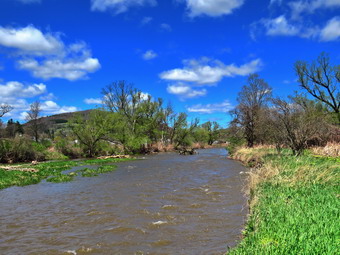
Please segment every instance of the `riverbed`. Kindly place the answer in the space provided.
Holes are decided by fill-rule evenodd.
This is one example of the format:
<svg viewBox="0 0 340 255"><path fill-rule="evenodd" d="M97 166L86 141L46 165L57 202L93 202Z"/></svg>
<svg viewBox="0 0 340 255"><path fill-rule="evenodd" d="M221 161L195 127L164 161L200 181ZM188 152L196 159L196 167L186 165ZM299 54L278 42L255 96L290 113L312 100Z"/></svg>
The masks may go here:
<svg viewBox="0 0 340 255"><path fill-rule="evenodd" d="M141 160L119 163L116 171L91 178L77 177L74 182L56 184L44 182L35 185L8 188L0 191L0 254L49 254L194 254L225 254L228 246L233 247L240 239L247 212L246 199L242 191L246 177L240 173L246 170L237 162L227 159L225 150L221 148L200 150L198 155L184 156L173 153L166 153L148 156Z"/></svg>

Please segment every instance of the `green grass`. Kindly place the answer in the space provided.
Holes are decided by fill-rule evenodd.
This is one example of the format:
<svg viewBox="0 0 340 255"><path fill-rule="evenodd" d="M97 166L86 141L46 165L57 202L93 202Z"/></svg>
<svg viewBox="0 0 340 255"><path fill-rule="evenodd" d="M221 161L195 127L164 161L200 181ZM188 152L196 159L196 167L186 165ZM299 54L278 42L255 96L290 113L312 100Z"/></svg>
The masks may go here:
<svg viewBox="0 0 340 255"><path fill-rule="evenodd" d="M130 160L133 159L89 159L91 160L75 161L69 161L47 162L40 163L37 165L21 164L22 168L28 168L36 170L36 172L16 171L9 171L0 169L0 189L2 189L13 186L23 186L32 184L36 184L40 182L45 179L49 182L59 183L60 182L68 182L73 180L75 176L77 176L79 172L84 176L88 177L91 176L96 176L99 174L111 171L115 169L116 167L112 165L104 165L108 164ZM81 170L67 174L63 174L62 172L77 166L85 166L87 165L102 165L97 169L91 169Z"/></svg>
<svg viewBox="0 0 340 255"><path fill-rule="evenodd" d="M340 230L339 226L340 212L340 185L340 169L339 158L316 157L309 154L299 157L294 157L285 152L280 156L272 150L261 151L254 149L248 152L254 155L262 154L263 166L253 172L250 176L255 180L256 186L251 187L251 213L244 231L244 238L236 248L231 250L228 254L340 254Z"/></svg>

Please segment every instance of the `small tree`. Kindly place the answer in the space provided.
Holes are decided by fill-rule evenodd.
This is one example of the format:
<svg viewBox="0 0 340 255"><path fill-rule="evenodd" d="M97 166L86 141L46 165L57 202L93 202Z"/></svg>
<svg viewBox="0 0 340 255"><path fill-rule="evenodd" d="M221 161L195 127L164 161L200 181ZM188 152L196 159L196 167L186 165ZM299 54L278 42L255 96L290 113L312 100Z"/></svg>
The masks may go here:
<svg viewBox="0 0 340 255"><path fill-rule="evenodd" d="M203 124L202 123L202 127L206 130L207 130L208 134L208 144L211 145L212 145L214 141L218 138L218 131L220 128L219 124L216 122L211 122L209 121Z"/></svg>
<svg viewBox="0 0 340 255"><path fill-rule="evenodd" d="M337 117L338 124L340 124L340 65L334 66L330 64L329 56L325 53L323 53L318 57L317 61L310 64L304 61L300 61L296 62L295 66L295 70L297 75L299 79L300 86L311 95L318 100L324 104L332 112L334 112Z"/></svg>
<svg viewBox="0 0 340 255"><path fill-rule="evenodd" d="M30 110L28 111L26 119L29 123L29 129L30 129L35 140L37 143L39 140L40 131L41 129L41 125L39 125L39 121L41 110L41 105L39 101L34 101L30 106Z"/></svg>

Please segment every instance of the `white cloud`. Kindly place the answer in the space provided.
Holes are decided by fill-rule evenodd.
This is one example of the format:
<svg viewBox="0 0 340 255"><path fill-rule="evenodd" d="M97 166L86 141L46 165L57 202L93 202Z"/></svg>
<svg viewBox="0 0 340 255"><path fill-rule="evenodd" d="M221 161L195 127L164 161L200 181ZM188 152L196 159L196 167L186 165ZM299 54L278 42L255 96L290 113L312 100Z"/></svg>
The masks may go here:
<svg viewBox="0 0 340 255"><path fill-rule="evenodd" d="M53 100L57 98L56 97L53 93L49 93L40 97L40 100L45 100L45 101L49 100Z"/></svg>
<svg viewBox="0 0 340 255"><path fill-rule="evenodd" d="M190 112L204 114L209 114L218 112L222 112L224 113L229 112L233 108L229 101L225 100L225 101L221 103L211 104L201 105L203 104L198 104L191 107L189 107L186 109Z"/></svg>
<svg viewBox="0 0 340 255"><path fill-rule="evenodd" d="M194 89L188 85L182 83L178 83L180 84L170 85L167 87L167 91L168 93L176 95L182 100L190 98L194 98L204 96L207 94L207 90L205 89Z"/></svg>
<svg viewBox="0 0 340 255"><path fill-rule="evenodd" d="M278 4L279 6L282 2L282 0L270 0L270 5Z"/></svg>
<svg viewBox="0 0 340 255"><path fill-rule="evenodd" d="M318 9L327 9L336 8L340 7L340 0L303 0L299 0L297 1L289 2L288 5L290 6L292 13L292 17L293 19L300 18L301 14L304 13L312 14L313 13Z"/></svg>
<svg viewBox="0 0 340 255"><path fill-rule="evenodd" d="M328 22L325 27L321 30L320 35L320 40L323 41L329 41L336 40L340 38L340 17L335 17L328 21Z"/></svg>
<svg viewBox="0 0 340 255"><path fill-rule="evenodd" d="M39 3L42 1L40 0L16 0L25 4L35 3Z"/></svg>
<svg viewBox="0 0 340 255"><path fill-rule="evenodd" d="M44 34L39 30L32 26L29 26L22 28L17 29L13 28L5 28L0 26L0 45L7 47L13 48L17 49L23 53L40 55L43 54L54 54L61 51L64 46L60 40L57 35L48 34Z"/></svg>
<svg viewBox="0 0 340 255"><path fill-rule="evenodd" d="M56 78L60 78L67 79L72 81L87 78L87 74L95 72L101 67L98 59L92 57L92 54L85 42L80 42L68 45L64 44L57 35L48 34L44 34L39 30L32 26L28 26L29 27L15 29L13 28L6 28L0 27L0 46L14 48L19 56L19 60L17 62L19 69L29 70L33 75L33 76L45 79Z"/></svg>
<svg viewBox="0 0 340 255"><path fill-rule="evenodd" d="M273 19L263 19L257 23L253 23L253 30L251 35L254 37L254 33L258 29L258 25L264 25L266 35L271 36L295 36L303 38L315 39L321 41L331 41L336 40L340 38L340 17L338 16L333 18L328 21L326 25L322 28L317 26L311 27L307 27L300 23L294 23L288 21L284 15L283 15Z"/></svg>
<svg viewBox="0 0 340 255"><path fill-rule="evenodd" d="M72 81L84 78L86 77L87 73L92 73L96 71L100 68L100 64L98 59L93 58L81 57L77 59L49 59L41 61L34 59L23 59L18 61L18 65L20 69L28 70L28 71L32 72L33 76L45 79L56 78L63 78Z"/></svg>
<svg viewBox="0 0 340 255"><path fill-rule="evenodd" d="M84 98L84 102L87 104L94 104L98 105L102 104L102 99L100 98L86 98L85 100Z"/></svg>
<svg viewBox="0 0 340 255"><path fill-rule="evenodd" d="M162 30L167 32L171 32L172 31L172 27L168 24L167 23L164 23L160 24L161 31Z"/></svg>
<svg viewBox="0 0 340 255"><path fill-rule="evenodd" d="M141 22L142 25L146 25L152 22L153 18L148 16L146 17L144 17Z"/></svg>
<svg viewBox="0 0 340 255"><path fill-rule="evenodd" d="M3 85L0 84L0 100L3 101L7 98L19 98L17 97L26 98L35 97L35 96L43 94L47 92L46 87L46 85L42 84L43 83L25 86L25 85L19 82L15 81L11 81Z"/></svg>
<svg viewBox="0 0 340 255"><path fill-rule="evenodd" d="M157 53L156 54L153 50L150 50L146 51L143 55L143 59L146 60L150 60L156 58L158 56Z"/></svg>
<svg viewBox="0 0 340 255"><path fill-rule="evenodd" d="M56 102L52 101L45 101L41 103L41 109L44 114L57 114L70 112L74 112L80 110L76 107L72 106L59 106Z"/></svg>
<svg viewBox="0 0 340 255"><path fill-rule="evenodd" d="M140 6L149 5L153 6L157 5L157 1L155 0L91 0L91 10L96 11L100 11L105 12L103 11L111 10L116 14L122 13L127 11L130 8L136 6Z"/></svg>
<svg viewBox="0 0 340 255"><path fill-rule="evenodd" d="M161 79L167 80L178 81L191 82L202 85L207 84L213 84L220 81L223 77L245 76L258 71L262 67L262 62L259 58L250 62L240 66L236 66L235 64L226 65L218 60L212 60L205 58L203 58L199 60L188 60L184 61L184 68L178 68L163 72L160 75Z"/></svg>
<svg viewBox="0 0 340 255"><path fill-rule="evenodd" d="M204 15L215 17L225 15L231 14L234 10L242 6L244 2L244 0L186 0L187 8L189 11L189 15L190 17L194 17Z"/></svg>
<svg viewBox="0 0 340 255"><path fill-rule="evenodd" d="M272 36L281 35L288 36L292 36L296 35L300 32L298 28L295 26L291 24L290 25L284 15L282 15L274 19L266 19L262 20L262 22L266 29L266 34Z"/></svg>

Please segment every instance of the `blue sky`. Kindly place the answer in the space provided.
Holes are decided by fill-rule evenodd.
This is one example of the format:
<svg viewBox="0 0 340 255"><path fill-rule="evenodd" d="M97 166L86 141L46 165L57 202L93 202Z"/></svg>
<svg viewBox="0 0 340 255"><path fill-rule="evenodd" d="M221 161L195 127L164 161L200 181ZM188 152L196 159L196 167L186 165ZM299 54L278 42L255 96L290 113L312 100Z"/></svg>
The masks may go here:
<svg viewBox="0 0 340 255"><path fill-rule="evenodd" d="M340 61L340 0L204 0L23 0L0 0L0 103L9 103L16 108L4 119L24 120L29 104L36 100L41 100L44 115L94 108L100 104L101 89L114 80L126 80L145 93L170 101L177 111L187 112L190 117L199 117L201 121L216 120L225 126L229 120L227 112L236 104L237 94L245 83L248 74L256 72L272 86L274 95L286 96L298 88L293 67L295 61L300 60L312 61L323 51L328 52L334 64Z"/></svg>

